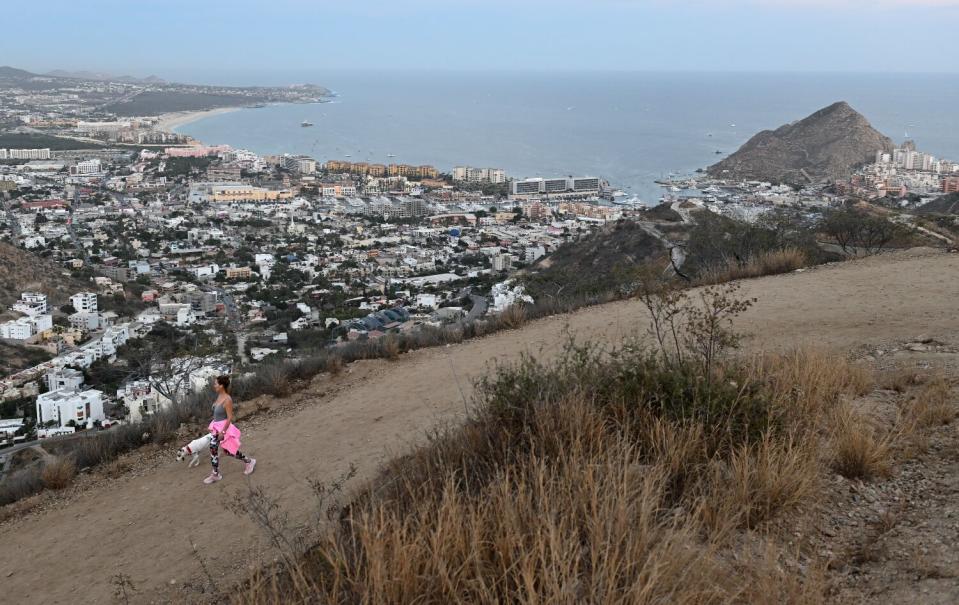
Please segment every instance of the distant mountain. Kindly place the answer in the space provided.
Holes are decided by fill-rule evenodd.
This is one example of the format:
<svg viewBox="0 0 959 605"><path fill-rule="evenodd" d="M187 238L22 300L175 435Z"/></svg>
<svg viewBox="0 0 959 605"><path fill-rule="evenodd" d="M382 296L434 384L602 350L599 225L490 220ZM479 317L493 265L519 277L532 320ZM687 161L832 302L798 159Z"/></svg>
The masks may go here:
<svg viewBox="0 0 959 605"><path fill-rule="evenodd" d="M166 82L158 77L153 75L142 79L127 75L117 76L108 73L89 71L85 70L73 71L62 70L58 69L47 72L45 75L53 77L88 80L103 81L109 81L131 83L152 83L159 84Z"/></svg>
<svg viewBox="0 0 959 605"><path fill-rule="evenodd" d="M35 77L36 74L23 70L7 66L0 66L0 77L12 79L16 79L20 78L25 79Z"/></svg>
<svg viewBox="0 0 959 605"><path fill-rule="evenodd" d="M894 147L893 141L873 128L868 121L845 102L837 102L797 122L785 125L773 131L762 131L745 143L739 150L708 169L708 174L713 177L740 180L757 180L800 185L842 178L875 156L877 150L891 151Z"/></svg>

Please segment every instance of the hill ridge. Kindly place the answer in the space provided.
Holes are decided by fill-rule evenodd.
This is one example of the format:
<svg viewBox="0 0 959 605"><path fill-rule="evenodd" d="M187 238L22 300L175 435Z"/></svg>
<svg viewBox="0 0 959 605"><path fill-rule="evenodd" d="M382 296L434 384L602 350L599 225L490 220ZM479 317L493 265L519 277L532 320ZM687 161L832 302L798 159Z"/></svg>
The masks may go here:
<svg viewBox="0 0 959 605"><path fill-rule="evenodd" d="M892 140L875 129L866 118L844 101L837 101L799 120L784 125L774 130L764 130L756 134L734 153L708 168L707 172L711 177L738 180L757 180L799 185L838 179L849 175L854 169L870 160L878 150L891 151L895 145Z"/></svg>

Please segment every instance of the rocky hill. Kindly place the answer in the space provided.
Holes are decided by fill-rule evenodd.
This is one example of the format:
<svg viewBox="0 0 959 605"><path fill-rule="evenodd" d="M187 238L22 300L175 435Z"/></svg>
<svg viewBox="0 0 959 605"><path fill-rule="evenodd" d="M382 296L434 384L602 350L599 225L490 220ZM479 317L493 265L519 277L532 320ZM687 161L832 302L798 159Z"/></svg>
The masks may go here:
<svg viewBox="0 0 959 605"><path fill-rule="evenodd" d="M845 102L837 102L797 122L782 126L774 131L766 130L755 135L736 152L707 169L711 177L741 180L757 180L800 185L845 177L856 167L865 163L875 156L877 150L891 151L894 145L891 139L874 129L866 119Z"/></svg>
<svg viewBox="0 0 959 605"><path fill-rule="evenodd" d="M0 313L6 310L19 296L22 291L39 291L47 294L51 305L58 306L66 303L70 295L84 289L89 289L90 285L73 278L65 268L55 263L5 242L0 242Z"/></svg>

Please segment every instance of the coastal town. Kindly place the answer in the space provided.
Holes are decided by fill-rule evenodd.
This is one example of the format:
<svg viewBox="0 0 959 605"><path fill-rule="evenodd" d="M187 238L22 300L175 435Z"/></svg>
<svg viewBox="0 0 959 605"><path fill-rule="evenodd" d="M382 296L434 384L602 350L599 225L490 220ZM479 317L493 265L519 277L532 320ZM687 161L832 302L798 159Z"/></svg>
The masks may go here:
<svg viewBox="0 0 959 605"><path fill-rule="evenodd" d="M0 120L26 141L38 135L72 143L67 150L54 147L0 147L0 193L3 197L0 238L45 260L78 289L58 297L25 289L0 318L1 342L46 356L42 362L6 368L0 382L6 443L106 428L117 422L133 422L168 405L186 389L203 388L215 373L342 344L479 318L505 310L523 293L503 284L511 274L599 226L642 212L632 206L598 202L614 199L613 190L597 176L513 179L500 168L366 163L292 155L265 156L224 145L210 146L164 129L184 114L125 117L79 103L64 103L64 88L52 94L36 92L0 106ZM160 372L156 359L146 366L132 354L163 332L193 338L193 348L170 352L179 372ZM111 84L85 83L81 99Z"/></svg>
<svg viewBox="0 0 959 605"><path fill-rule="evenodd" d="M636 221L669 248L676 247L646 216L650 206L628 198L598 176L515 177L496 167L383 164L286 154L265 155L224 145L209 145L169 131L185 114L126 116L91 101L97 94L127 94L143 85L84 81L30 92L25 87L0 102L0 122L23 141L42 136L58 145L0 148L0 239L48 261L75 290L54 296L28 289L18 292L0 318L0 339L33 362L7 363L0 380L3 444L109 427L117 422L137 422L229 368L243 369L388 335L481 320L530 298L512 278L561 246L616 221ZM750 222L778 207L804 211L833 207L851 195L888 201L899 208L917 208L940 195L959 190L959 165L918 152L913 142L891 151L877 149L876 158L847 179L801 186L701 174L663 180L664 201L682 223L696 207ZM164 359L137 357L163 339L177 342Z"/></svg>

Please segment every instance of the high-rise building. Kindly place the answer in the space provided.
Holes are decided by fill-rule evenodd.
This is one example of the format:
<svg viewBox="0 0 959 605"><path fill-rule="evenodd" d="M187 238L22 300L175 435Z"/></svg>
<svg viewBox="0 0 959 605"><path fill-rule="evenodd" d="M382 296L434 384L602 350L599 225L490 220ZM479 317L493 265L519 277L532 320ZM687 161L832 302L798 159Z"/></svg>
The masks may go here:
<svg viewBox="0 0 959 605"><path fill-rule="evenodd" d="M51 152L49 148L36 149L0 149L0 160L7 159L40 160L51 159Z"/></svg>
<svg viewBox="0 0 959 605"><path fill-rule="evenodd" d="M465 182L484 182L496 184L505 183L507 179L505 171L497 168L476 168L468 166L458 166L453 169L452 177L454 181Z"/></svg>

